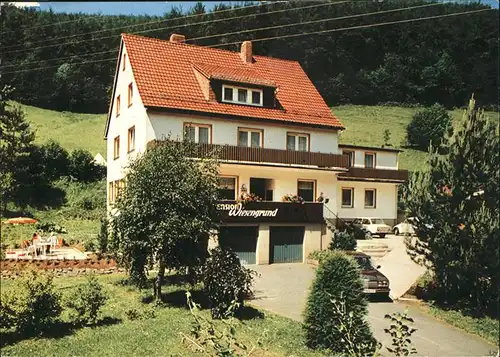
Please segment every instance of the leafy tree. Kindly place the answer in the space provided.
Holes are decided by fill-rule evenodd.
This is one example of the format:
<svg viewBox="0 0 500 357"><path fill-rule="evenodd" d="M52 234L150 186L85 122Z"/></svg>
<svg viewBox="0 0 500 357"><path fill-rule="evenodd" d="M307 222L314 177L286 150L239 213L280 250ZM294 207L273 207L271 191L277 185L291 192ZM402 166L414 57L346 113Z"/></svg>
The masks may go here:
<svg viewBox="0 0 500 357"><path fill-rule="evenodd" d="M20 107L14 106L9 102L13 89L8 86L0 88L0 184L2 195L3 211L5 211L7 202L13 200L16 192L20 186L19 178L22 171L28 168L21 163L22 159L27 160L32 152L35 135L25 118L24 114Z"/></svg>
<svg viewBox="0 0 500 357"><path fill-rule="evenodd" d="M383 135L384 142L384 146L391 146L390 141L391 137L391 133L389 129L385 129Z"/></svg>
<svg viewBox="0 0 500 357"><path fill-rule="evenodd" d="M167 139L152 147L128 166L127 183L114 205L111 220L110 250L115 252L129 268L131 278L139 284L145 280L145 269L148 262L157 263L159 269L155 284L154 296L160 298L165 268L176 269L202 264L203 257L207 254L206 244L209 233L216 227L217 216L216 205L218 197L218 161L210 154L198 160L193 160L195 147L189 142L174 142ZM201 246L205 248L192 249Z"/></svg>
<svg viewBox="0 0 500 357"><path fill-rule="evenodd" d="M46 177L50 180L55 180L68 175L69 161L69 155L66 149L65 149L58 143L52 140L48 142L41 147L43 157L44 167L44 173Z"/></svg>
<svg viewBox="0 0 500 357"><path fill-rule="evenodd" d="M451 125L451 117L445 108L441 105L436 103L432 106L424 109L416 113L413 117L407 128L407 135L408 143L422 150L427 150L431 144L433 147L437 146Z"/></svg>
<svg viewBox="0 0 500 357"><path fill-rule="evenodd" d="M299 61L328 103L376 104L382 102L431 105L436 101L449 108L462 105L465 95L464 88L472 90L482 98L483 103L498 107L498 8L466 16L443 18L437 21L425 21L399 26L387 26L340 32L324 33L319 36L303 36L254 43L254 53ZM107 111L109 102L108 90L113 84L116 62L110 61L80 64L87 54L114 50L119 46L120 37L85 42L77 46L69 45L70 39L41 43L48 39L153 22L140 28L144 30L154 30L146 35L167 40L172 32L185 34L188 39L258 28L387 10L424 4L424 0L402 0L398 1L358 1L270 14L271 11L301 7L302 2L267 2L258 7L244 8L252 2L234 4L235 12L213 13L222 10L228 10L230 6L218 5L208 12L200 2L190 9L175 8L161 16L102 16L97 19L85 14L66 14L47 11L31 11L10 6L2 6L2 34L0 44L5 53L2 64L2 78L16 84L17 91L14 99L29 104L61 110L102 113ZM195 44L204 46L297 33L292 27L255 31L196 40ZM464 4L453 3L411 10L416 18L447 13L489 8L476 2ZM371 20L366 16L327 23L302 25L303 32L368 24ZM380 22L407 19L404 12L377 15ZM241 15L247 17L197 25L202 20L220 20ZM158 30L158 22L175 19L165 30ZM54 66L53 58L66 58L58 66ZM223 48L237 51L239 46L231 45ZM204 13L201 17L185 17L189 15ZM27 69L40 67L44 70L22 71Z"/></svg>
<svg viewBox="0 0 500 357"><path fill-rule="evenodd" d="M367 313L367 304L363 294L363 285L358 266L354 259L340 252L332 252L322 259L316 271L316 276L313 282L308 299L305 314L304 324L307 345L312 348L326 349L333 353L348 353L350 348L363 348L363 351L356 351L361 355L368 355L375 350L376 344L371 333L369 326L365 320ZM351 344L345 343L346 330L340 330L339 326L345 322L345 314L350 318L348 332L350 336ZM339 301L344 308L339 311Z"/></svg>
<svg viewBox="0 0 500 357"><path fill-rule="evenodd" d="M97 164L94 160L91 153L89 151L81 149L75 149L71 154L69 158L69 175L73 178L79 181L87 182L91 182L100 180L104 178L106 170L103 166Z"/></svg>
<svg viewBox="0 0 500 357"><path fill-rule="evenodd" d="M410 214L419 218L417 229L419 239L407 241L408 250L416 261L431 267L435 277L438 300L443 303L464 305L478 312L488 312L497 315L496 306L498 301L499 241L499 207L500 189L498 184L500 163L499 130L498 123L485 117L484 113L476 108L474 99L472 99L461 123L454 132L450 131L444 141L430 156L429 172L417 172L412 177L406 202Z"/></svg>

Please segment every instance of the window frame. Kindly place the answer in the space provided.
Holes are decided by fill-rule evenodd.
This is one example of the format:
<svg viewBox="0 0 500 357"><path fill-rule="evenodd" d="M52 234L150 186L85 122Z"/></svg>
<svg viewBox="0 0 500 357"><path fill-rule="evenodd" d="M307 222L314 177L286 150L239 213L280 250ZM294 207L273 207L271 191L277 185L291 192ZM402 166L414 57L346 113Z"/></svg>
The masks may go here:
<svg viewBox="0 0 500 357"><path fill-rule="evenodd" d="M125 71L126 67L126 63L127 55L125 52L123 55L123 60L122 71Z"/></svg>
<svg viewBox="0 0 500 357"><path fill-rule="evenodd" d="M263 148L264 146L264 129L253 128L247 127L238 127L237 130L238 135L237 138L237 146L252 148L251 143L251 137L250 133L253 132L259 132L260 134L260 146L257 148ZM245 132L249 133L248 138L247 146L240 145L240 140L239 133L241 132Z"/></svg>
<svg viewBox="0 0 500 357"><path fill-rule="evenodd" d="M306 202L316 202L317 194L317 180L311 179L303 179L299 178L298 180L297 178L296 193L298 194L296 195L301 197L299 194L299 182L312 182L313 184L313 200L311 201L303 201Z"/></svg>
<svg viewBox="0 0 500 357"><path fill-rule="evenodd" d="M236 201L239 196L239 176L233 175L219 175L219 178L231 178L235 179L235 195L232 201ZM219 187L220 189L220 186Z"/></svg>
<svg viewBox="0 0 500 357"><path fill-rule="evenodd" d="M120 113L121 102L121 98L119 94L116 98L116 117L119 117Z"/></svg>
<svg viewBox="0 0 500 357"><path fill-rule="evenodd" d="M134 151L135 149L135 125L128 129L127 138L127 153L130 153ZM133 140L131 140L131 134L133 131ZM131 144L132 142L132 146Z"/></svg>
<svg viewBox="0 0 500 357"><path fill-rule="evenodd" d="M212 124L208 124L191 122L184 122L183 125L183 136L185 139L186 135L186 128L189 127L194 127L195 129L195 138L194 143L199 144L199 127L208 128L209 133L208 134L208 141L210 141L206 144L212 144Z"/></svg>
<svg viewBox="0 0 500 357"><path fill-rule="evenodd" d="M364 167L366 168L370 168L375 169L376 167L376 153L374 152L365 152L364 155ZM373 167L367 167L366 164L366 156L368 155L372 155L373 157Z"/></svg>
<svg viewBox="0 0 500 357"><path fill-rule="evenodd" d="M131 107L133 103L133 82L130 82L128 86L128 107Z"/></svg>
<svg viewBox="0 0 500 357"><path fill-rule="evenodd" d="M119 135L115 137L113 141L113 159L115 160L119 158L120 156L120 135Z"/></svg>
<svg viewBox="0 0 500 357"><path fill-rule="evenodd" d="M376 203L377 201L377 190L373 188L365 188L364 193L365 191L364 200L364 208L367 209L375 209L377 205ZM366 195L367 191L372 191L373 193L373 206L367 206L366 203Z"/></svg>
<svg viewBox="0 0 500 357"><path fill-rule="evenodd" d="M299 137L306 137L307 139L307 150L301 152L310 152L310 134L308 133L294 132L288 132L287 130L286 134L285 143L285 149L291 151L300 151L302 150L298 150L299 144ZM294 150L288 149L288 137L290 136L294 136L295 138L295 146Z"/></svg>
<svg viewBox="0 0 500 357"><path fill-rule="evenodd" d="M354 187L341 187L341 208L354 208ZM349 205L344 205L343 200L343 191L345 190L350 190L351 194L351 204Z"/></svg>
<svg viewBox="0 0 500 357"><path fill-rule="evenodd" d="M342 155L347 155L352 154L352 164L350 159L349 163L350 167L354 167L355 165L355 150L347 150L343 149L342 151Z"/></svg>
<svg viewBox="0 0 500 357"><path fill-rule="evenodd" d="M222 102L236 104L254 106L259 107L263 107L263 89L256 88L252 88L223 84L222 87L222 94L221 98ZM238 100L238 90L246 90L247 94L246 95L246 101L242 102ZM225 88L232 88L232 100L225 99ZM260 102L257 104L253 102L253 92L260 92Z"/></svg>
<svg viewBox="0 0 500 357"><path fill-rule="evenodd" d="M114 191L114 181L109 181L108 184L108 201L111 205L112 204L115 202Z"/></svg>

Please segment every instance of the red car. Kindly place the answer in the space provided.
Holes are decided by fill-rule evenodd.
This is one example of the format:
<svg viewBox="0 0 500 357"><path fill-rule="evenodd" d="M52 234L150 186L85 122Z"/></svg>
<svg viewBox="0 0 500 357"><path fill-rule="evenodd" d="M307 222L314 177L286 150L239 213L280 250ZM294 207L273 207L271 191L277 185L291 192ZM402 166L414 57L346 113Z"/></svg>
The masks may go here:
<svg viewBox="0 0 500 357"><path fill-rule="evenodd" d="M364 284L364 293L371 295L377 295L387 297L389 297L390 290L388 278L378 270L380 266L375 267L372 261L370 256L364 253L356 251L345 252L354 258L357 262L361 269L361 273Z"/></svg>

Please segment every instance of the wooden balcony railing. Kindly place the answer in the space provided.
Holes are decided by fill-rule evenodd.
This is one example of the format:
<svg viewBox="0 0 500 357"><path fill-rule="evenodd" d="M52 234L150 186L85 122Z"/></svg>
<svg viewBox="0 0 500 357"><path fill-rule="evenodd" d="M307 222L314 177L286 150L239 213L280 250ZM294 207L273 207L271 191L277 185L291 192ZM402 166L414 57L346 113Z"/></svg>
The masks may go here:
<svg viewBox="0 0 500 357"><path fill-rule="evenodd" d="M338 176L340 180L344 179L342 178L351 180L360 179L368 179L381 180L393 182L403 182L408 180L408 170L391 170L383 169L363 168L351 167L348 172L339 174Z"/></svg>
<svg viewBox="0 0 500 357"><path fill-rule="evenodd" d="M274 163L292 165L298 165L315 166L323 168L348 168L348 156L342 155L313 152L309 152L261 148L257 148L227 145L207 144L195 144L194 157L202 156L215 151L221 160L250 162L255 163ZM161 142L156 140L148 143L148 148L152 145L156 145Z"/></svg>

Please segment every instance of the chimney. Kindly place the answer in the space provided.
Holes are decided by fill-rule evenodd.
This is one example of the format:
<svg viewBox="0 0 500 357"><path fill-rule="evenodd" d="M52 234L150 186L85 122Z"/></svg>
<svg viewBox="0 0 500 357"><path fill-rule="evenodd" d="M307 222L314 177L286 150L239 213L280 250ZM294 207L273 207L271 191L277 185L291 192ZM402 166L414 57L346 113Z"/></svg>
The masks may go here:
<svg viewBox="0 0 500 357"><path fill-rule="evenodd" d="M244 41L241 46L240 56L244 63L252 63L252 42L250 41Z"/></svg>
<svg viewBox="0 0 500 357"><path fill-rule="evenodd" d="M185 43L185 36L180 34L172 34L170 37L169 41L173 43Z"/></svg>

